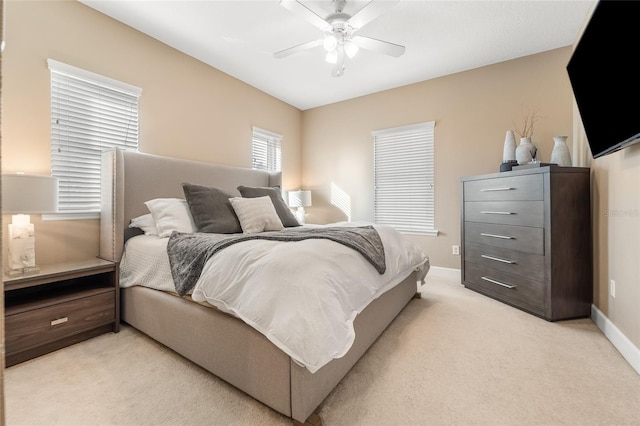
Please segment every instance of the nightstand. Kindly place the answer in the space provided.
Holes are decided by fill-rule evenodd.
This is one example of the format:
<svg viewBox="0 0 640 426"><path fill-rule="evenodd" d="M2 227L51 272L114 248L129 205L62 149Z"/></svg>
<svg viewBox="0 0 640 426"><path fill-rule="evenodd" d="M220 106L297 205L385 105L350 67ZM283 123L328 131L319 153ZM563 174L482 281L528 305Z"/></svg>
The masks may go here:
<svg viewBox="0 0 640 426"><path fill-rule="evenodd" d="M39 273L13 277L3 276L5 303L5 339L6 367L11 366L107 332L118 332L120 324L119 319L119 269L117 263L96 258L83 261L45 266L41 266Z"/></svg>

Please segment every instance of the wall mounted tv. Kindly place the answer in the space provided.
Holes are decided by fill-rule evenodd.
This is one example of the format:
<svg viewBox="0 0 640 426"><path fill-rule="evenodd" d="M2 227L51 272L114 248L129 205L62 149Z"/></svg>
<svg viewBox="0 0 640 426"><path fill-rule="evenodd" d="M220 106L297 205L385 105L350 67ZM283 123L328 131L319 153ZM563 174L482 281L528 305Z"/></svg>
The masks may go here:
<svg viewBox="0 0 640 426"><path fill-rule="evenodd" d="M595 7L589 20L567 66L567 71L593 157L597 158L614 152L640 141L640 69L635 62L640 46L640 2L632 1L600 1Z"/></svg>

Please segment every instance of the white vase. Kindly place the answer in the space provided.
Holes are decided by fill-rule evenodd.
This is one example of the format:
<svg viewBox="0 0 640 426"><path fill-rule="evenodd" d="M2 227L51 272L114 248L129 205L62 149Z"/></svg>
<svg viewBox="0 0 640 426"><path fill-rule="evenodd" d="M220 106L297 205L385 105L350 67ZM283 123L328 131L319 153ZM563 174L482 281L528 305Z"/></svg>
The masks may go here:
<svg viewBox="0 0 640 426"><path fill-rule="evenodd" d="M537 149L535 145L531 141L531 137L524 137L520 139L520 143L516 149L516 159L519 165L522 165L530 163L536 155Z"/></svg>
<svg viewBox="0 0 640 426"><path fill-rule="evenodd" d="M554 143L554 147L551 154L551 163L554 163L560 166L571 166L572 164L569 149L566 143L567 136L553 136Z"/></svg>
<svg viewBox="0 0 640 426"><path fill-rule="evenodd" d="M514 133L512 130L507 130L504 143L503 154L503 162L508 162L516 160L516 143Z"/></svg>

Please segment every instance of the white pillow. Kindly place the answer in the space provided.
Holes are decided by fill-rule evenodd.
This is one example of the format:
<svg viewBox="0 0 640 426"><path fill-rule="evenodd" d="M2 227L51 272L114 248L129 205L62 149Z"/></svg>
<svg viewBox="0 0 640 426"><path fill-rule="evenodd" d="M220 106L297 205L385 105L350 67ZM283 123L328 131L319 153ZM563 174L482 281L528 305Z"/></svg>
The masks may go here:
<svg viewBox="0 0 640 426"><path fill-rule="evenodd" d="M145 235L153 236L154 235L158 235L157 228L154 220L151 214L147 214L131 219L129 226L129 228L139 228L143 231Z"/></svg>
<svg viewBox="0 0 640 426"><path fill-rule="evenodd" d="M284 227L269 196L250 198L237 197L231 198L229 200L239 220L244 234L256 233L266 231L278 231L284 229Z"/></svg>
<svg viewBox="0 0 640 426"><path fill-rule="evenodd" d="M149 210L154 220L157 230L158 236L164 238L170 236L173 231L188 233L192 233L198 231L194 223L187 203L184 199L172 198L159 198L144 202Z"/></svg>

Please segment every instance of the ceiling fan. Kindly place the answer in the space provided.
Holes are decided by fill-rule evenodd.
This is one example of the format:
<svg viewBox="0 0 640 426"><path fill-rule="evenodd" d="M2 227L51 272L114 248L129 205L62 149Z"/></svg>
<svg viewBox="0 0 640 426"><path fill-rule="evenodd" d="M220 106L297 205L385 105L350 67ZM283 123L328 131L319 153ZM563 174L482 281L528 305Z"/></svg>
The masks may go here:
<svg viewBox="0 0 640 426"><path fill-rule="evenodd" d="M345 65L345 56L349 58L354 57L360 48L396 57L402 56L406 48L400 45L355 34L359 30L386 10L396 4L399 0L372 0L352 16L344 12L347 0L332 0L333 13L329 14L326 18L322 18L297 0L281 0L280 4L287 9L303 18L321 30L325 35L321 38L274 53L275 58L282 58L321 45L327 50L326 61L336 65L332 75L339 77L344 73Z"/></svg>

